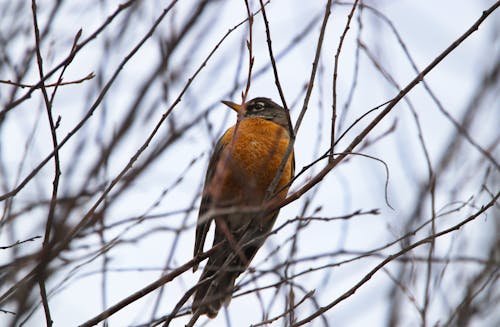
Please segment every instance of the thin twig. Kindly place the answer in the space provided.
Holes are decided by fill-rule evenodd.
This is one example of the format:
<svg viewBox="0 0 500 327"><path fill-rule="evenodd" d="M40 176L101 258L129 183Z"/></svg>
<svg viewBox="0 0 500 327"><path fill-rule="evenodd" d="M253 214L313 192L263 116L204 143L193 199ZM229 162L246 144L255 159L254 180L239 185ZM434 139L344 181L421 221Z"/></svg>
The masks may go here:
<svg viewBox="0 0 500 327"><path fill-rule="evenodd" d="M76 80L65 82L55 82L57 83L44 84L44 88L49 88L59 86L64 86L78 84L82 83L85 81L93 79L96 75L92 72L90 73L84 77ZM9 80L0 80L0 83L22 88L31 88L36 89L41 88L41 83L35 84L28 84L16 82Z"/></svg>
<svg viewBox="0 0 500 327"><path fill-rule="evenodd" d="M301 326L310 322L315 318L321 315L332 308L339 303L348 298L357 291L360 287L366 283L380 270L388 263L416 248L423 245L427 244L433 240L449 233L457 230L468 223L474 220L494 205L500 196L500 192L499 191L491 201L481 207L477 212L455 225L449 228L435 234L433 234L418 241L389 256L369 272L357 283L350 289L336 299L307 317L292 325L292 327L296 327Z"/></svg>
<svg viewBox="0 0 500 327"><path fill-rule="evenodd" d="M339 156L329 163L307 183L291 194L286 199L269 205L269 210L280 208L296 200L319 182L350 153L351 153L358 144L369 134L372 129L380 123L387 114L393 110L396 105L402 99L417 85L421 82L424 77L431 71L445 58L452 52L465 40L472 34L477 31L479 27L486 19L490 15L500 6L500 1L497 1L496 3L482 13L482 14L471 27L464 32L460 37L449 46L439 55L419 74L403 89L390 102L385 109L370 122L370 124L361 131Z"/></svg>
<svg viewBox="0 0 500 327"><path fill-rule="evenodd" d="M303 105L296 122L286 151L280 165L277 173L274 177L266 192L266 199L269 199L275 191L289 158L293 151L296 136L301 124L303 118L307 110L309 101L313 88L322 47L328 19L331 12L331 4L332 0L328 0L328 1L325 7L325 11L321 28L318 40L314 59L306 93L304 100Z"/></svg>
<svg viewBox="0 0 500 327"><path fill-rule="evenodd" d="M39 284L42 302L44 310L47 326L52 326L52 320L47 295L45 283L46 275L46 268L49 262L50 252L50 235L54 218L55 207L56 205L60 173L61 175L60 166L59 153L57 149L58 144L56 131L57 125L54 121L52 114L52 102L57 86L54 90L53 96L50 100L48 94L43 82L40 87L45 104L52 140L54 151L54 176L52 194L46 223L44 241L43 240L42 254L39 261L37 272L37 279ZM36 54L38 69L41 80L43 80L44 73L43 70L43 61L40 48L40 34L37 19L37 5L35 0L32 0L32 11L34 32L36 47Z"/></svg>
<svg viewBox="0 0 500 327"><path fill-rule="evenodd" d="M122 300L117 303L93 318L80 325L80 327L88 327L93 326L106 319L123 308L148 294L176 278L176 277L192 268L194 264L196 264L202 261L217 251L218 251L223 243L219 243L207 251L194 258L167 274L161 277L152 283Z"/></svg>
<svg viewBox="0 0 500 327"><path fill-rule="evenodd" d="M41 236L36 236L32 237L22 241L18 241L12 244L5 246L0 246L0 250L3 250L18 246L19 245L24 243L31 242L37 239L41 238Z"/></svg>
<svg viewBox="0 0 500 327"><path fill-rule="evenodd" d="M259 0L261 9L262 15L264 22L266 33L266 39L268 47L269 57L270 55L271 64L273 71L275 84L278 90L281 100L283 107L287 113L289 110L279 78L276 61L273 52L271 35L270 34L269 22L267 16L264 5L263 0ZM292 131L292 125L289 114L287 115L289 127Z"/></svg>
<svg viewBox="0 0 500 327"><path fill-rule="evenodd" d="M335 135L335 129L337 114L337 77L338 73L339 59L342 48L343 43L348 31L350 28L350 23L353 16L355 10L357 6L358 0L355 0L353 4L350 12L347 17L347 21L343 32L340 37L340 39L334 59L334 68L332 90L332 114L331 131L330 142L331 146L329 159L330 163L334 157Z"/></svg>

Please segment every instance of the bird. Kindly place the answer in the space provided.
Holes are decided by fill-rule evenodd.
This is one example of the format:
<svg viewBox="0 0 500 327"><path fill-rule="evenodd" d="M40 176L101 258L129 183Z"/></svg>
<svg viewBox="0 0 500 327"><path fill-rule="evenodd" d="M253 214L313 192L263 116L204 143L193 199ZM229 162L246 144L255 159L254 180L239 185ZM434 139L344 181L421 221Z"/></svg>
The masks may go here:
<svg viewBox="0 0 500 327"><path fill-rule="evenodd" d="M229 305L235 285L236 278L248 268L250 262L264 242L274 224L280 209L269 212L243 209L262 206L267 200L279 201L286 198L290 184L294 176L295 164L293 145L288 149L293 137L293 132L288 111L268 98L258 97L240 105L229 101L221 102L238 113L237 123L226 131L218 141L211 156L206 174L196 228L194 251L195 258L201 254L211 223L215 221L215 231L213 246L223 242L218 249L210 255L195 290L192 306L193 318L206 315L210 318L215 318L222 305ZM276 175L278 179L273 196L269 200L269 189ZM193 271L197 270L199 264L194 264Z"/></svg>

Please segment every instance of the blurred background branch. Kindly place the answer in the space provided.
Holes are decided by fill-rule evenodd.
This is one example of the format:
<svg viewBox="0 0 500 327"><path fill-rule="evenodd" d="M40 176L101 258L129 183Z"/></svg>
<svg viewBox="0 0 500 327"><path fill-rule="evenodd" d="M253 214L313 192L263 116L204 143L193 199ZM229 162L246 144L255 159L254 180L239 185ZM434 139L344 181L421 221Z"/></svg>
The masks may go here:
<svg viewBox="0 0 500 327"><path fill-rule="evenodd" d="M231 305L214 320L199 318L209 326L289 325L342 326L459 325L500 326L499 299L500 236L499 185L500 63L498 1L387 2L383 1L192 1L72 1L64 0L0 1L0 325L108 325L146 326L164 324L183 326L190 319L190 299L199 275L191 273L195 224L205 168L216 139L237 119L218 102L266 95L289 109L296 134L295 147L297 174L275 228L245 274L238 279ZM232 210L257 210L253 208L228 208Z"/></svg>

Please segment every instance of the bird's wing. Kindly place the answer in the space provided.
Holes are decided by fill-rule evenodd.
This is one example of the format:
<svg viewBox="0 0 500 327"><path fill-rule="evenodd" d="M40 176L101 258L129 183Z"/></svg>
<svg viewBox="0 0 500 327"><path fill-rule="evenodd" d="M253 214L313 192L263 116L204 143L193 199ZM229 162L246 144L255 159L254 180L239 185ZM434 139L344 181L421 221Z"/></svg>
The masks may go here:
<svg viewBox="0 0 500 327"><path fill-rule="evenodd" d="M204 216L211 206L212 202L212 198L209 192L208 193L208 188L215 173L217 165L222 155L224 149L226 145L221 138L216 145L213 153L210 159L207 171L205 178L204 187L199 212L196 230L195 242L194 251L194 257L195 257L202 253L206 237L211 223L213 219L208 219ZM198 268L198 264L193 265L193 272Z"/></svg>

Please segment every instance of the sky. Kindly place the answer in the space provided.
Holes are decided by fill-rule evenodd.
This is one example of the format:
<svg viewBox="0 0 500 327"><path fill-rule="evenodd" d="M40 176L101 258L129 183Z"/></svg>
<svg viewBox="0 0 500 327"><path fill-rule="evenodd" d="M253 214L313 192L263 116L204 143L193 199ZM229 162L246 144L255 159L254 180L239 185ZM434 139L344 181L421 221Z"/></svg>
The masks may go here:
<svg viewBox="0 0 500 327"><path fill-rule="evenodd" d="M69 214L62 203L55 208L58 216L74 227L126 166L159 124L159 130L128 172L132 172L151 156L155 159L128 185L122 178L104 202L106 232L100 237L97 222L71 243L71 249L52 262L61 271L47 282L54 326L77 326L160 277L166 263L173 270L191 259L199 197L208 160L216 140L237 118L218 101L241 101L248 70L248 51L243 47L250 34L246 23L224 37L228 31L247 17L244 1L210 1L200 19L186 35L179 34L197 1L179 1L140 48L119 70L122 61L145 35L170 2L141 2L128 17L125 12L77 54L63 75L65 81L77 80L92 72L96 76L84 82L61 87L54 100L53 115L62 117L56 132L60 141L74 129L98 98L103 86L118 72L109 90L90 118L60 150L61 175L60 197L89 191ZM308 299L296 310L297 322L341 296L387 256L402 249L400 241L374 255L338 265L334 264L386 245L430 218L433 206L439 214L464 205L436 223L439 232L465 219L489 200L484 188L498 193L499 173L470 142L464 142L447 170L439 173L433 204L427 191L422 198L417 190L429 180L426 153L434 169L446 152L456 128L440 107L458 122L466 113L484 75L499 57L498 12L494 12L480 27L424 78L437 102L420 82L368 136L372 143L334 169L317 186L280 211L276 227L296 217L334 217L376 210L379 214L358 215L348 220L312 221L299 230L294 222L271 236L251 264L260 273L295 257L299 262L250 282L252 274L243 274L236 283L244 287L235 294L274 283L285 274L293 274L324 265L333 265L295 277L297 302L314 289L314 301ZM405 53L405 47L420 72L459 37L496 1L400 1L365 1L377 11L357 8L342 45L335 88L338 95L337 137L361 115L395 97L417 75ZM413 264L389 263L349 298L332 308L312 325L387 326L394 299L398 299L402 326L421 325L419 311L425 295L425 265L417 260L429 253L425 245L411 252ZM297 120L305 97L324 13L325 1L271 1L266 8L278 72L294 124ZM330 147L332 95L335 56L352 4L334 3L325 32L314 88L296 139L295 154L297 171L310 164ZM36 92L27 100L7 114L1 129L2 194L18 185L53 148L41 92ZM67 56L76 32L81 28L83 41L117 9L118 1L65 1L62 5L41 48L46 72ZM426 320L432 326L446 319L463 295L463 288L454 286L470 279L484 266L468 260L447 265L435 264L431 280L432 296ZM208 326L249 326L282 313L289 286L263 290L260 299L253 294L238 296L213 320L199 319ZM137 326L169 313L184 294L199 278L200 270L193 274L190 270L166 285L155 310L158 292L144 297L109 317L109 326ZM498 207L454 233L440 237L435 246L436 258L463 256L485 259L482 249L498 239ZM253 74L248 98L264 96L280 101L269 59L263 17L256 15L252 30ZM498 138L499 96L488 92L481 103L469 131L478 147L487 148ZM15 58L34 45L31 7L22 3L20 14L5 0L0 0L0 8L7 8L0 29L22 27L26 29L2 51ZM43 234L48 205L37 205L0 230L0 246ZM51 196L54 167L51 160L13 200L11 214ZM42 245L42 238L0 253L2 266L17 256L38 251ZM89 173L103 155L102 150L118 135L125 117L135 112L107 161L94 175ZM375 116L375 112L353 127L334 149L340 153ZM290 194L305 184L325 165L323 160L294 181ZM52 1L39 1L38 10L39 26L47 24ZM40 304L24 325L41 326L46 321ZM405 268L406 289L397 297L393 296L394 280ZM35 59L22 82L30 85L40 80ZM472 322L476 326L492 326L500 315L489 313ZM93 258L105 242L112 245L106 255L108 272L103 280L103 257ZM0 80L15 80L14 68L2 61ZM0 83L0 103L5 106L14 87ZM407 240L414 243L432 233L428 225ZM178 134L157 156L153 155L176 130ZM188 315L175 319L170 326L185 326ZM162 115L180 98L169 117L161 124ZM297 252L290 258L292 236L296 235ZM167 67L158 68L161 57L170 56ZM0 325L8 324L13 317L1 314ZM418 217L411 214L421 201L423 210ZM486 284L498 298L498 283ZM259 9L259 1L249 1L252 11ZM182 41L175 45L164 41L177 37ZM490 155L498 161L498 148L493 148ZM39 301L39 292L34 291L31 299ZM195 76L184 94L182 88ZM274 325L289 325L282 319ZM15 99L26 92L20 88ZM423 151L419 134L427 147ZM0 285L2 294L9 285Z"/></svg>

